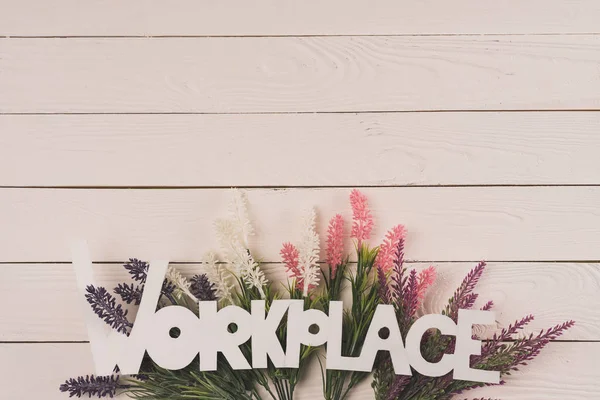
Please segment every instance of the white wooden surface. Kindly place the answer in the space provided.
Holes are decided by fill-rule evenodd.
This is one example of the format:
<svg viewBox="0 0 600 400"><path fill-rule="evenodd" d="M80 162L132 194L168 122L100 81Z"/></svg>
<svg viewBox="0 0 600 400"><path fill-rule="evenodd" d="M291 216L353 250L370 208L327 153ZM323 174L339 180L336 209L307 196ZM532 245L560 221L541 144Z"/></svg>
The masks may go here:
<svg viewBox="0 0 600 400"><path fill-rule="evenodd" d="M64 115L0 115L0 181L4 185L27 186L195 186L229 187L234 186L431 185L550 184L599 184L600 112L463 112L458 113L413 113L205 115ZM23 153L37 164L27 168L14 168L23 163ZM162 162L149 162L149 155L159 155ZM339 165L341 155L350 162ZM307 162L308 155L318 162Z"/></svg>
<svg viewBox="0 0 600 400"><path fill-rule="evenodd" d="M11 93L0 98L0 113L34 113L209 112L213 113L473 110L600 109L600 35L488 36L268 37L200 38L82 38L15 39L2 41L0 70L15 72L0 74L0 93Z"/></svg>
<svg viewBox="0 0 600 400"><path fill-rule="evenodd" d="M386 0L362 1L220 0L146 1L0 0L0 363L1 399L65 399L56 389L64 378L92 371L69 260L68 239L83 236L89 240L101 281L111 286L124 276L117 262L130 257L172 259L188 275L198 270L201 253L213 247L212 220L225 212L229 186L246 187L258 233L252 244L272 278L282 277L277 255L281 241L294 240L303 207L317 205L321 232L334 211L349 217L347 196L351 187L361 186L371 201L376 219L375 243L393 223L404 222L409 230L407 255L418 268L433 262L442 274L422 311L436 312L475 260L492 260L480 287L481 296L495 301L499 328L528 312L537 315L532 330L573 318L577 326L501 388L485 388L467 395L515 400L563 400L600 398L600 375L596 366L600 351L600 49L600 3L595 0ZM299 399L319 398L321 388L316 364L301 388ZM373 398L367 384L356 392L355 399Z"/></svg>
<svg viewBox="0 0 600 400"><path fill-rule="evenodd" d="M361 1L351 0L332 0L324 2L317 0L263 0L250 3L243 0L224 0L216 2L205 0L179 0L176 8L167 2L156 0L132 0L125 3L115 0L90 0L83 3L76 0L56 0L51 3L34 0L0 0L1 9L10 11L0 13L0 35L13 36L144 36L202 35L207 36L289 35L458 34L599 33L597 16L600 11L600 6L596 0L525 0L455 0L450 2L443 0L407 1L383 0Z"/></svg>
<svg viewBox="0 0 600 400"><path fill-rule="evenodd" d="M374 243L379 243L386 231L402 221L409 231L406 254L409 259L423 261L497 260L508 261L600 260L600 187L562 187L431 187L369 188L362 190L369 196L377 225L374 231ZM222 189L51 189L10 188L0 191L0 201L7 206L0 209L0 220L6 226L22 226L16 230L0 230L0 261L70 261L70 250L66 240L75 237L87 237L94 259L100 261L121 261L133 256L150 259L168 259L172 261L199 261L206 250L218 246L213 229L214 218L226 215L231 194ZM250 241L256 256L264 261L278 261L283 241L299 240L300 221L307 207L318 205L318 230L324 235L328 219L339 211L350 222L351 213L348 203L349 189L324 188L320 189L297 188L293 189L252 189L247 191L251 216L257 223L257 235ZM349 237L346 248L351 248Z"/></svg>
<svg viewBox="0 0 600 400"><path fill-rule="evenodd" d="M564 320L573 319L578 321L577 325L564 336L564 340L600 340L600 315L597 311L600 307L600 278L596 275L597 263L570 263L492 262L488 267L478 287L481 306L488 300L494 301L498 327L504 327L525 315L534 314L536 318L528 327L527 332L535 332ZM9 304L22 293L36 293L36 297L26 297L13 305L0 310L0 341L87 341L87 336L71 265L67 264L3 264L0 268L4 279L0 283L0 301L4 304ZM423 305L421 313L439 313L466 273L473 267L473 263L462 262L458 263L434 263L438 268L439 278ZM119 283L128 281L127 272L118 264L102 264L94 266L98 281L108 287L113 288ZM282 264L265 264L264 269L269 279L285 281L285 270ZM174 266L187 277L202 271L202 264L179 264ZM419 269L430 264L426 263L411 263L411 267ZM485 330L479 330L478 334L485 334ZM494 328L486 331L493 334ZM41 303L38 298L47 299ZM513 296L518 291L521 296Z"/></svg>

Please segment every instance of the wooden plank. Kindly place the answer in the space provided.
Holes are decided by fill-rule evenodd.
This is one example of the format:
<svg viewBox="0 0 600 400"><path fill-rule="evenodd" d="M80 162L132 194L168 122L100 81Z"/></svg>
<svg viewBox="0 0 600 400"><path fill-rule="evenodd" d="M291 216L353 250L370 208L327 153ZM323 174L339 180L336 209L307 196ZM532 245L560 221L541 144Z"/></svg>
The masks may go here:
<svg viewBox="0 0 600 400"><path fill-rule="evenodd" d="M563 338L570 340L600 340L600 315L596 312L600 307L600 265L591 263L490 263L476 291L481 294L479 303L483 304L488 300L494 301L498 325L477 330L482 335L490 335L525 315L532 314L537 318L529 326L527 332L534 332L573 319L578 323ZM76 289L74 275L71 264L0 264L0 303L7 305L0 310L0 341L88 341L82 314L83 306ZM472 267L472 263L435 263L439 275L436 283L430 290L420 311L421 314L440 313L462 279ZM95 265L97 282L110 289L122 282L131 282L121 265ZM283 264L263 264L262 268L271 281L285 283L287 280ZM173 265L187 277L203 272L202 265L186 265ZM417 263L409 266L419 269L429 264Z"/></svg>
<svg viewBox="0 0 600 400"><path fill-rule="evenodd" d="M121 2L114 0L92 0L82 3L75 0L56 0L51 5L35 0L1 0L0 6L0 35L12 36L133 35L340 35L405 34L449 34L464 33L473 34L496 33L579 33L598 32L597 22L600 17L600 8L595 0L559 0L550 2L539 0L506 0L501 2L490 0L456 0L451 3L441 0L433 0L400 3L393 0L378 0L367 2L356 0L333 0L325 2L306 0L300 3L290 0L263 0L250 3L239 0L223 0L218 2L187 0L178 1L177 6L155 0L148 1L136 0Z"/></svg>
<svg viewBox="0 0 600 400"><path fill-rule="evenodd" d="M600 212L600 187L449 187L435 188L404 188L372 188L363 190L370 200L376 224L371 243L378 244L387 230L402 222L410 232L407 241L407 259L423 261L492 260L516 261L523 260L600 260ZM233 194L224 189L164 190L157 189L137 190L109 189L92 190L72 189L0 189L0 220L6 229L0 229L0 262L70 261L69 242L70 238L87 238L93 258L98 261L121 261L133 256L149 259L165 259L173 261L199 261L207 250L218 248L213 227L214 219L227 217L227 208ZM322 235L322 249L327 221L338 211L350 222L349 189L255 189L247 191L251 216L257 231L250 245L257 258L266 261L278 261L281 242L299 240L301 220L306 208L315 206L318 212L318 230ZM353 246L348 237L347 250Z"/></svg>
<svg viewBox="0 0 600 400"><path fill-rule="evenodd" d="M355 111L596 109L600 109L600 76L596 68L600 61L600 36L548 36L357 37L209 38L147 39L141 38L3 40L0 45L0 113L88 113L181 112L232 113L247 112L318 112Z"/></svg>
<svg viewBox="0 0 600 400"><path fill-rule="evenodd" d="M476 113L290 114L248 115L0 115L0 186L230 186L415 185L464 184L599 184L600 162L596 149L600 148L600 112ZM24 159L35 160L37 167L16 168ZM341 159L353 161L340 167ZM309 157L319 163L306 162ZM147 161L160 158L160 163Z"/></svg>
<svg viewBox="0 0 600 400"><path fill-rule="evenodd" d="M482 388L467 392L463 395L471 398L478 396L501 398L507 400L585 400L595 398L600 390L600 369L596 368L597 360L600 355L600 343L574 343L552 343L529 365L507 378L507 382L504 386ZM66 396L58 391L58 386L67 378L93 372L93 364L87 344L0 344L0 357L3 361L0 365L0 384L6 397L10 399L24 399L65 400ZM296 395L299 400L320 398L322 389L319 366L313 363L307 371L307 376L299 384ZM373 398L373 393L368 380L356 388L350 398L354 400L365 400Z"/></svg>

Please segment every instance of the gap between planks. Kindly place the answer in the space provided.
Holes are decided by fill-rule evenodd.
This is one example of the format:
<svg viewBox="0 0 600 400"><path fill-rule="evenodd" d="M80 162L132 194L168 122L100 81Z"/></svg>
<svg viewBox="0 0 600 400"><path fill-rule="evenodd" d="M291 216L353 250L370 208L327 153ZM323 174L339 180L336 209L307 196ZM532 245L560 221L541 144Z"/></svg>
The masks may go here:
<svg viewBox="0 0 600 400"><path fill-rule="evenodd" d="M277 185L230 185L212 186L208 185L204 186L177 186L173 185L153 186L142 185L138 186L126 185L86 186L65 186L61 185L53 186L42 186L38 185L32 186L6 185L0 185L0 189L19 189L70 190L74 189L83 190L184 190L207 190L222 189L227 190L232 188L243 189L270 189L275 191L279 190L298 189L350 189L373 188L479 188L544 187L600 187L600 184L594 183L568 184L570 183L555 183L551 184L541 183L537 184L441 184L437 185L433 184L410 184L402 185L398 184L354 185L295 185L291 186Z"/></svg>
<svg viewBox="0 0 600 400"><path fill-rule="evenodd" d="M4 115L11 116L59 115L69 116L92 115L276 115L299 114L398 114L433 113L524 113L549 112L599 112L600 108L550 108L512 109L464 109L420 109L398 110L344 110L322 111L242 111L226 112L212 111L208 112L198 111L164 111L146 112L140 111L118 112L104 111L86 112L0 112L0 116Z"/></svg>
<svg viewBox="0 0 600 400"><path fill-rule="evenodd" d="M542 32L540 33L533 32L525 33L492 33L421 33L411 34L407 33L401 34L296 34L234 35L36 35L10 35L0 36L0 39L105 39L122 39L133 38L160 39L171 38L175 39L194 38L311 38L334 37L473 37L496 36L508 37L521 36L591 36L600 35L600 32L577 32L555 33Z"/></svg>

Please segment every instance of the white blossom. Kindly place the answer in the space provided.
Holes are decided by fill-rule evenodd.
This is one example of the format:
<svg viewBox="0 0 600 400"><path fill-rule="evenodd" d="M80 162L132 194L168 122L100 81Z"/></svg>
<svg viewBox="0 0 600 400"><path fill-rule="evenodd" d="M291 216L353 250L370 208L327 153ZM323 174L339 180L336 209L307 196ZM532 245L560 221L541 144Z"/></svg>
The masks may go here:
<svg viewBox="0 0 600 400"><path fill-rule="evenodd" d="M216 236L223 251L225 260L230 263L235 274L241 278L248 288L256 288L264 299L265 296L263 288L268 282L260 268L258 263L253 258L248 248L248 236L252 234L253 230L248 217L246 201L242 193L236 190L230 208L231 219L219 219L215 221Z"/></svg>
<svg viewBox="0 0 600 400"><path fill-rule="evenodd" d="M231 220L221 219L215 220L216 235L222 250L223 250L225 261L231 264L232 268L236 275L242 277L247 274L248 270L253 267L253 261L251 256L240 240L235 224Z"/></svg>
<svg viewBox="0 0 600 400"><path fill-rule="evenodd" d="M173 267L169 265L167 272L166 277L169 281L175 285L178 290L187 296L194 301L197 301L196 297L189 291L190 285L189 281L183 276Z"/></svg>
<svg viewBox="0 0 600 400"><path fill-rule="evenodd" d="M237 189L233 189L233 196L229 206L230 217L233 222L235 228L240 236L241 241L245 248L248 248L248 244L249 236L254 235L254 230L249 218L247 203L245 193Z"/></svg>
<svg viewBox="0 0 600 400"><path fill-rule="evenodd" d="M257 288L259 292L262 299L266 298L263 288L268 282L268 281L264 275L263 271L259 268L257 263L255 268L250 269L244 279L245 282L248 287L253 287Z"/></svg>
<svg viewBox="0 0 600 400"><path fill-rule="evenodd" d="M318 285L319 281L319 250L320 244L318 235L315 228L316 224L316 216L314 208L310 208L307 213L302 222L302 237L298 246L299 258L299 262L298 266L300 271L303 282L303 296L306 297L310 287Z"/></svg>
<svg viewBox="0 0 600 400"><path fill-rule="evenodd" d="M215 252L209 252L205 254L203 262L206 264L206 274L209 280L214 286L215 294L218 299L223 299L230 302L232 298L232 292L233 286L230 281L230 273L223 264L219 264Z"/></svg>

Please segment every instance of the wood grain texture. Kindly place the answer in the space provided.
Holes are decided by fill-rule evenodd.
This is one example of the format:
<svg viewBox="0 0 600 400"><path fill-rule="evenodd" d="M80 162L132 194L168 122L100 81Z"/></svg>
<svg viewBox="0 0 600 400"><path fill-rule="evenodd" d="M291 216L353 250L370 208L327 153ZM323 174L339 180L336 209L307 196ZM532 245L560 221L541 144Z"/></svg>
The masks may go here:
<svg viewBox="0 0 600 400"><path fill-rule="evenodd" d="M363 191L370 200L376 222L372 243L378 244L387 230L399 223L405 224L409 231L406 258L419 261L496 260L512 261L527 260L600 260L600 187L511 187L417 188L372 188ZM89 241L93 259L99 261L122 261L134 255L140 258L179 261L200 261L205 251L218 247L212 225L216 218L227 217L227 210L232 194L224 189L171 190L75 189L2 189L0 193L0 220L7 229L0 230L0 261L70 261L69 238L85 238ZM318 230L324 235L328 219L339 212L350 221L349 189L292 189L286 190L256 189L248 191L250 214L257 231L251 245L256 257L264 261L278 261L281 242L299 240L301 219L307 207L317 206ZM352 247L348 239L347 250Z"/></svg>
<svg viewBox="0 0 600 400"><path fill-rule="evenodd" d="M509 377L505 386L482 388L465 393L465 397L483 396L508 400L584 400L595 399L598 393L597 382L600 378L600 369L596 368L597 360L600 356L600 343L550 343L537 359L517 373ZM93 365L88 344L0 344L0 384L7 399L24 400L65 400L65 395L58 392L58 386L67 378L93 372ZM307 371L307 376L300 383L297 390L297 398L301 400L322 398L319 364L314 362ZM349 400L362 400L373 399L373 393L368 379L352 393ZM33 378L36 385L31 385Z"/></svg>
<svg viewBox="0 0 600 400"><path fill-rule="evenodd" d="M389 227L402 222L408 227L407 257L412 260L436 260L440 276L420 311L438 312L475 260L493 259L479 285L480 301L494 300L499 328L530 312L537 316L529 329L536 330L573 318L578 324L559 342L554 342L536 361L509 379L507 386L485 388L459 397L501 398L505 400L571 400L600 398L600 295L600 69L600 3L596 0L370 0L256 0L180 0L176 4L155 0L55 0L0 0L0 187L0 306L0 383L2 399L65 399L57 387L65 378L92 372L91 355L86 343L47 343L87 340L71 264L69 248L70 238L87 238L95 261L121 261L129 257L191 262L177 265L187 276L203 268L198 263L205 251L216 248L213 220L227 215L230 186L285 187L290 189L249 188L250 214L258 232L250 245L271 279L284 280L278 253L281 242L299 240L302 209L317 206L319 233L323 234L328 219L338 211L349 221L348 189L335 187L365 186L377 222L372 243L378 244ZM319 367L313 362L297 400L322 398ZM119 264L94 264L100 282L110 287L127 278ZM350 399L373 399L367 382ZM175 189L123 189L165 186ZM485 336L492 328L477 328Z"/></svg>
<svg viewBox="0 0 600 400"><path fill-rule="evenodd" d="M0 121L0 185L9 186L245 186L418 185L463 184L599 184L600 161L596 151L600 146L600 112L511 112L459 113L288 114L256 115L1 115ZM23 163L24 154L30 160L36 160L36 167L14 167ZM351 162L340 165L340 157Z"/></svg>
<svg viewBox="0 0 600 400"><path fill-rule="evenodd" d="M243 112L319 112L354 111L595 109L600 109L600 36L549 36L356 37L204 38L161 38L63 39L1 40L0 46L0 113L95 113L174 112L236 113Z"/></svg>
<svg viewBox="0 0 600 400"><path fill-rule="evenodd" d="M550 2L541 0L507 0L500 2L492 0L456 0L451 3L441 0L401 2L390 0L361 1L355 0L334 0L328 1L306 0L299 3L292 0L263 0L250 3L240 0L223 0L218 2L189 0L178 1L176 6L156 0L147 1L137 0L122 2L115 0L91 0L84 3L73 0L57 0L50 4L34 0L0 0L0 35L14 36L131 35L328 35L416 34L497 33L581 33L598 32L597 22L600 18L600 7L595 0L558 0Z"/></svg>
<svg viewBox="0 0 600 400"><path fill-rule="evenodd" d="M534 332L573 319L578 323L563 338L569 340L600 340L600 316L597 311L600 307L600 264L576 263L490 263L476 291L481 294L480 305L489 300L494 301L497 325L477 328L478 334L489 337L500 329L528 314L533 314L536 318L525 332ZM0 304L13 304L0 309L0 341L84 341L88 340L82 312L84 306L77 292L73 268L70 264L2 264L0 268ZM435 284L428 292L420 312L421 314L440 313L463 278L473 266L472 263L436 263L438 278ZM119 264L95 265L95 272L98 283L110 289L123 282L130 282L128 275ZM274 282L286 282L285 267L280 264L262 264L268 278ZM187 265L172 265L187 278L203 271L202 265ZM413 263L408 267L420 269L430 264ZM129 313L134 319L135 313L134 306ZM35 293L35 296L22 296L23 293ZM352 304L349 296L345 301L347 305Z"/></svg>

